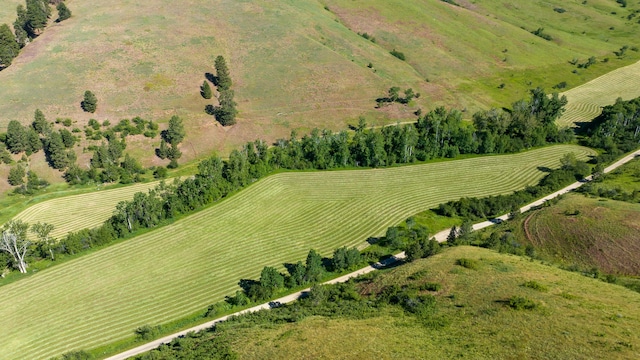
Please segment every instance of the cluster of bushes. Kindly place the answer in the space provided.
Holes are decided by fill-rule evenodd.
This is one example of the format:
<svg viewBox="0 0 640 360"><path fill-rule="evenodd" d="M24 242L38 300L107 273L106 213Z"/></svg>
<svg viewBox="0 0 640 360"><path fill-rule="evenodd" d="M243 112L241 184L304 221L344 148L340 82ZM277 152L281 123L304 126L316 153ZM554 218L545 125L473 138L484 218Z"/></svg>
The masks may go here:
<svg viewBox="0 0 640 360"><path fill-rule="evenodd" d="M381 107L385 104L388 104L396 102L402 104L408 104L412 99L420 97L420 93L414 93L413 89L411 88L404 90L404 97L400 97L400 87L391 87L388 91L388 96L376 99L377 107Z"/></svg>
<svg viewBox="0 0 640 360"><path fill-rule="evenodd" d="M223 56L218 56L215 60L216 76L209 73L206 74L206 79L201 86L201 95L206 99L211 99L213 95L211 88L206 80L210 80L217 88L219 94L218 98L219 106L207 105L204 112L214 116L221 125L226 126L235 124L235 118L237 114L236 104L234 100L234 92L231 88L232 82L227 64Z"/></svg>
<svg viewBox="0 0 640 360"><path fill-rule="evenodd" d="M170 161L168 168L177 168L178 166L177 160L180 158L182 154L178 147L186 135L182 121L178 116L172 116L169 122L168 129L161 131L161 137L162 139L159 148L156 149L156 155L162 159L169 159Z"/></svg>
<svg viewBox="0 0 640 360"><path fill-rule="evenodd" d="M44 30L51 15L50 3L57 3L58 18L57 22L65 20L71 16L71 12L61 0L26 0L26 7L21 4L17 6L17 17L13 25L14 31L13 33L7 24L0 25L0 70L11 65L13 60L19 53L20 49L27 45L29 42L41 34Z"/></svg>
<svg viewBox="0 0 640 360"><path fill-rule="evenodd" d="M532 34L541 38L545 40L550 41L554 39L548 34L544 32L544 28L541 27L537 29L530 32L532 33Z"/></svg>

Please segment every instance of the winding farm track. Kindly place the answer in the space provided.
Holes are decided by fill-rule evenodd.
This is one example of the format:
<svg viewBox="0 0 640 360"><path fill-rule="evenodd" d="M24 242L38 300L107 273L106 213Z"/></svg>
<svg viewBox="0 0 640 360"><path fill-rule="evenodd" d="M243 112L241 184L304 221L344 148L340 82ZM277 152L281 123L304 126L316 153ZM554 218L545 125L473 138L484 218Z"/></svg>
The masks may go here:
<svg viewBox="0 0 640 360"><path fill-rule="evenodd" d="M124 360L130 357L152 350L163 344L168 343L174 339L185 335L190 332L198 332L209 328L220 322L226 321L230 317L271 308L274 303L278 303L283 304L293 302L306 294L311 289L309 288L297 292L254 307L237 312L170 335L164 337L113 356L105 360ZM388 259L384 262L365 267L335 279L326 282L323 284L332 284L345 282L352 278L371 272L389 265L405 258L404 251ZM543 198L522 207L520 212L525 212L535 207L543 204L544 202L569 192L581 186L585 183L592 180L591 175L583 181L576 182ZM632 160L636 157L640 156L640 149L633 153L629 154L605 169L604 172L607 173ZM492 220L474 224L474 230L482 229L508 219L508 213ZM434 236L438 242L445 242L451 230L451 229L447 229L438 233Z"/></svg>
<svg viewBox="0 0 640 360"><path fill-rule="evenodd" d="M369 237L382 235L386 228L416 213L463 196L483 196L508 193L536 183L545 174L540 167L558 167L560 157L572 151L581 159L593 154L589 148L561 144L512 155L491 156L383 169L280 173L263 179L231 197L170 225L50 268L0 288L0 352L3 360L48 358L72 350L93 348L131 336L135 328L147 324L154 325L191 315L237 290L237 279L257 277L263 266L279 266L284 262L303 259L311 247L328 256L336 247L360 245Z"/></svg>
<svg viewBox="0 0 640 360"><path fill-rule="evenodd" d="M620 97L624 100L629 100L640 96L640 61L636 63L617 69L579 86L569 90L561 94L566 96L568 101L565 113L557 122L560 127L567 126L573 126L577 123L581 122L590 121L601 113L601 107L615 103L616 99Z"/></svg>

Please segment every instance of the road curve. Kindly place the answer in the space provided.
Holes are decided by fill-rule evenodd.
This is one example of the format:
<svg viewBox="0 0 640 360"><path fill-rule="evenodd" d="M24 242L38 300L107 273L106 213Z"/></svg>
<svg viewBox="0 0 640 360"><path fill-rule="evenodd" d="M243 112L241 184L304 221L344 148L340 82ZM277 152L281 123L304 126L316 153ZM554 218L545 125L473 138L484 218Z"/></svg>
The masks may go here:
<svg viewBox="0 0 640 360"><path fill-rule="evenodd" d="M110 357L105 360L124 360L130 357L152 350L163 344L168 343L174 339L185 335L190 332L197 332L211 327L220 322L226 321L229 317L271 308L280 304L290 303L298 299L310 291L310 287L295 293L234 313L158 339ZM391 257L383 261L360 269L340 277L328 281L323 284L332 284L345 282L352 278L368 273L387 266L397 261L405 258L404 251ZM564 188L520 208L520 212L525 212L549 200L569 192L592 180L592 175L583 180L574 183ZM607 173L628 162L640 155L640 150L636 150L603 170ZM494 219L474 224L472 229L479 230L497 224L508 219L508 213ZM446 229L434 235L435 239L440 242L445 242L450 232L450 229Z"/></svg>

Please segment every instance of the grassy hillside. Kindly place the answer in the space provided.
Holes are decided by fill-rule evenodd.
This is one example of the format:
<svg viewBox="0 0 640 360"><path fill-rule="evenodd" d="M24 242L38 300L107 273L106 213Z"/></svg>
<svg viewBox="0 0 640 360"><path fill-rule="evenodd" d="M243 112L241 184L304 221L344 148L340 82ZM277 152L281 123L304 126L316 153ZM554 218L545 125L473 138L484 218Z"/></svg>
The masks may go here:
<svg viewBox="0 0 640 360"><path fill-rule="evenodd" d="M46 357L79 348L91 348L131 336L134 329L140 325L163 323L198 311L234 292L239 278L255 278L264 265L279 266L283 263L302 259L312 246L325 256L336 247L362 244L368 237L380 235L388 227L420 211L431 208L444 201L461 197L505 193L533 184L545 174L539 168L558 166L561 155L571 150L583 158L592 153L589 149L567 145L549 147L514 155L494 156L385 169L345 171L283 173L267 177L230 198L173 224L40 272L22 280L0 287L0 336L11 341L0 343L0 351L6 359ZM27 298L27 303L13 300ZM73 298L73 306L67 306Z"/></svg>
<svg viewBox="0 0 640 360"><path fill-rule="evenodd" d="M375 111L374 99L385 94L390 86L412 87L423 95L415 105L427 108L446 105L475 109L492 105L504 106L525 95L527 89L539 85L548 87L563 80L574 86L640 57L639 53L630 50L624 60L616 60L611 52L626 44L633 47L639 24L625 18L631 12L608 0L591 0L585 5L575 2L563 4L567 12L560 14L542 0L507 6L496 0L475 4L460 0L461 7L438 1L292 1L254 2L186 0L181 2L120 0L100 3L84 0L70 1L73 18L50 27L21 53L10 68L0 73L0 115L0 129L12 118L28 122L38 107L49 117L70 117L84 124L89 118L117 120L138 115L165 122L173 113L186 117L189 135L183 147L184 159L191 159L214 149L224 151L259 134L270 140L288 134L293 127L304 131L316 126L336 129L360 115L369 116L369 123L391 122L411 117L409 109L397 106ZM227 57L240 110L238 125L224 130L202 111L208 102L200 97L198 88L219 53ZM78 105L85 90L92 90L98 97L98 111L93 115L83 113ZM571 58L585 60L590 56L612 59L572 75ZM529 33L541 26L555 38L549 42ZM406 63L388 53L395 48L407 55ZM356 33L365 31L376 38L375 44Z"/></svg>
<svg viewBox="0 0 640 360"><path fill-rule="evenodd" d="M566 111L561 118L557 121L560 126L571 126L576 123L590 121L601 113L601 107L613 104L618 97L624 100L629 100L640 96L640 87L637 86L640 81L640 62L612 71L587 83L574 88L561 94L566 96L568 100Z"/></svg>
<svg viewBox="0 0 640 360"><path fill-rule="evenodd" d="M636 18L626 19L633 4L624 10L615 1L597 0L584 3L576 1L555 4L544 1L530 1L514 4L497 1L456 1L457 6L440 1L420 1L416 2L376 0L326 0L329 9L337 15L345 25L354 31L374 36L377 44L389 50L396 49L407 55L407 62L430 83L444 87L443 98L447 103L474 109L478 106L502 106L525 96L528 89L537 86L548 88L565 81L569 87L577 86L598 75L620 66L621 62L615 59L613 52L625 44L638 46L636 38L640 27ZM583 64L590 56L595 56L598 63L586 69L580 69L568 62L574 59ZM541 27L553 40L547 41L530 33ZM629 51L627 61L638 58L638 52ZM601 62L608 57L608 63Z"/></svg>
<svg viewBox="0 0 640 360"><path fill-rule="evenodd" d="M640 205L605 199L588 198L581 195L570 195L555 205L532 213L524 220L525 238L538 249L543 256L552 257L567 265L577 265L581 268L586 269L595 267L606 273L633 275L640 275L640 263L637 256L640 251Z"/></svg>
<svg viewBox="0 0 640 360"><path fill-rule="evenodd" d="M389 293L393 285L411 294L412 289L426 298L435 300L435 304L423 313L414 314L398 305L386 305L377 308L365 298L359 302L343 300L348 308L339 313L326 311L324 316L311 316L292 322L282 321L275 323L258 318L224 324L215 333L222 342L228 342L240 358L264 359L317 358L343 359L348 358L410 359L419 358L449 359L458 358L491 359L636 359L640 338L635 330L640 326L640 294L626 289L515 256L500 254L490 250L468 247L455 247L433 257L401 266L367 280L358 281L355 286L360 295L381 298L380 293ZM507 300L519 297L534 303L535 309L513 309ZM469 269L455 264L460 259L469 259L475 268ZM428 283L439 284L438 291L418 290ZM286 308L272 310L271 318L278 318L277 314L287 312ZM340 309L332 300L321 306Z"/></svg>
<svg viewBox="0 0 640 360"><path fill-rule="evenodd" d="M14 21L16 20L16 7L20 4L24 5L27 3L22 0L3 0L2 6L0 6L0 24L4 23L10 26L11 30Z"/></svg>

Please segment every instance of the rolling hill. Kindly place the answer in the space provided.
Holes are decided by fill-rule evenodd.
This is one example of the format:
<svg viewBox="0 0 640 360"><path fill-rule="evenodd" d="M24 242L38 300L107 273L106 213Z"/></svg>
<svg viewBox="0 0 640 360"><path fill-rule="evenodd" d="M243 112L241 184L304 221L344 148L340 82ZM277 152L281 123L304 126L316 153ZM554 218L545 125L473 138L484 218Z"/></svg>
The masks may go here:
<svg viewBox="0 0 640 360"><path fill-rule="evenodd" d="M287 135L294 128L306 131L314 127L340 128L362 114L374 125L413 117L412 110L419 106L427 108L442 105L471 109L505 105L524 96L528 89L539 85L549 87L564 80L572 87L640 58L640 54L630 49L621 61L612 54L623 45L634 47L639 25L635 18L627 19L633 9L620 7L613 1L597 0L562 4L562 12L542 0L507 6L495 0L481 3L459 1L459 7L440 1L288 1L254 2L186 0L181 2L120 0L103 3L77 0L68 1L74 17L61 23L52 25L21 53L12 66L0 73L0 128L13 118L28 123L38 107L51 119L69 116L83 125L91 118L116 120L140 116L163 122L175 113L186 118L189 137L183 146L184 159L193 159L214 150L226 152L242 142L261 136L269 140ZM204 72L212 72L215 55L225 55L230 67L240 113L238 125L223 130L203 109L208 102L200 97L198 88L204 79ZM392 106L376 111L374 100L391 86L412 87L423 95L413 107ZM84 114L79 106L84 90L93 90L99 99L97 113ZM584 61L594 55L599 63L573 74L572 58ZM550 42L529 32L541 28L553 37ZM403 62L388 53L395 48L407 56ZM357 34L365 32L375 38L375 43Z"/></svg>
<svg viewBox="0 0 640 360"><path fill-rule="evenodd" d="M300 306L292 305L225 322L194 341L187 339L176 341L181 346L164 346L161 352L154 352L136 359L170 358L197 352L214 339L220 348L236 353L239 358L265 359L316 358L342 359L346 358L409 359L419 358L530 359L636 359L640 338L635 330L640 326L640 294L616 285L609 284L512 255L501 254L485 249L463 246L445 249L441 254L397 267L383 273L373 273L364 279L356 280L353 292L348 287L341 298L334 294L330 301L319 290ZM461 259L466 259L467 268L457 264Z"/></svg>
<svg viewBox="0 0 640 360"><path fill-rule="evenodd" d="M21 280L0 287L0 337L12 339L0 344L0 351L5 359L45 358L75 349L97 347L131 336L138 325L163 323L192 314L234 292L240 278L255 278L264 265L276 266L303 258L312 246L325 256L336 247L361 245L368 237L381 235L388 226L396 224L414 214L433 207L442 202L464 196L483 196L514 191L536 183L545 173L539 169L557 167L561 156L571 150L582 158L594 154L590 149L562 144L513 155L493 156L385 169L282 173L270 176L227 199L172 224L39 272ZM14 301L29 298L28 302Z"/></svg>

